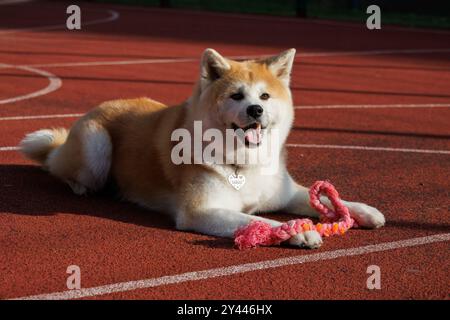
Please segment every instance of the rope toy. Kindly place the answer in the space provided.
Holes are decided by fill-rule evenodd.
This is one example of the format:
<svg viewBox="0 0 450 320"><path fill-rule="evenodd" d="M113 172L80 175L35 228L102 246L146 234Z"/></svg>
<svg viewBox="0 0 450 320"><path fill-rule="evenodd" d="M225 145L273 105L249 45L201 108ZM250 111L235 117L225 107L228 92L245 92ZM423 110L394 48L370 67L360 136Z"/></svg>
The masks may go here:
<svg viewBox="0 0 450 320"><path fill-rule="evenodd" d="M342 235L352 227L357 227L355 220L350 217L349 209L343 204L335 187L329 181L316 181L309 190L310 204L320 215L320 223L315 224L309 219L297 219L291 220L277 227L273 227L269 224L263 221L255 220L249 224L238 229L235 233L235 244L240 250L261 246L265 246L278 245L299 233L314 230L318 232L321 236L328 237L332 235ZM324 194L328 197L335 210L331 210L320 202L320 194Z"/></svg>

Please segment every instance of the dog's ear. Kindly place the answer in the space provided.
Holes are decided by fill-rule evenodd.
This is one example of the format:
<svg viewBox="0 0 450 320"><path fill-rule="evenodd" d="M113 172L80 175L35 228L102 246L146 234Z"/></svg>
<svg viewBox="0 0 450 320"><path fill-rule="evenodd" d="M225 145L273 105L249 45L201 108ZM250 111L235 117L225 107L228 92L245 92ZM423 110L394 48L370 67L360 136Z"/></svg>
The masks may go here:
<svg viewBox="0 0 450 320"><path fill-rule="evenodd" d="M223 76L225 72L229 70L231 67L227 60L223 57L216 51L213 49L207 48L203 53L201 61L201 70L200 75L202 84L207 84L218 79Z"/></svg>
<svg viewBox="0 0 450 320"><path fill-rule="evenodd" d="M276 56L270 57L263 60L263 64L264 62L274 74L276 76L288 86L290 81L290 76L293 64L295 58L296 50L293 48L287 50Z"/></svg>

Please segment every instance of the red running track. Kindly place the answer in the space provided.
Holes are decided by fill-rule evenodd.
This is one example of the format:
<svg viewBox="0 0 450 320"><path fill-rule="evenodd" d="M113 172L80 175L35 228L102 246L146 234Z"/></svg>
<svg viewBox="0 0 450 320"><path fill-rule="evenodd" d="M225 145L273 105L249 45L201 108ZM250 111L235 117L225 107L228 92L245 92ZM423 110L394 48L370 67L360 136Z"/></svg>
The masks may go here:
<svg viewBox="0 0 450 320"><path fill-rule="evenodd" d="M450 33L385 27L377 31L368 31L363 25L269 17L232 15L87 4L82 5L84 24L82 31L66 31L59 26L65 22L65 5L61 3L34 2L0 7L0 147L0 299L49 294L45 298L242 299L325 299L449 298L449 250L450 218L449 214L450 142ZM354 230L342 237L328 238L320 249L312 251L285 247L262 248L243 252L233 249L231 241L192 233L174 231L172 222L159 213L150 213L131 204L118 202L104 195L81 197L73 195L67 187L43 172L8 147L15 147L25 133L49 126L69 126L77 117L66 115L83 113L102 101L122 97L148 96L167 103L177 103L189 96L198 71L198 58L204 47L212 47L229 56L272 54L292 46L298 49L293 76L292 87L297 110L294 128L290 137L289 169L299 182L308 185L319 179L331 179L345 198L370 203L386 213L387 225L379 230ZM83 292L66 292L66 267L73 264L81 266ZM368 265L379 265L382 273L382 290L367 290L366 285ZM373 147L369 150L354 149L339 146ZM242 264L255 263L243 272ZM32 66L33 70L13 66ZM206 273L189 273L209 269ZM272 218L289 219L285 215ZM339 108L322 106L345 105Z"/></svg>

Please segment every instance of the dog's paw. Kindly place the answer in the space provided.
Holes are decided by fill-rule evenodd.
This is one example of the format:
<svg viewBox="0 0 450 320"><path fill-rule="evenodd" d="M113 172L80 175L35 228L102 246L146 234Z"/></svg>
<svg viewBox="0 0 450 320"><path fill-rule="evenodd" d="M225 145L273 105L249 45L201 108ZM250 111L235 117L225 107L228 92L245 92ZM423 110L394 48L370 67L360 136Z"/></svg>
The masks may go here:
<svg viewBox="0 0 450 320"><path fill-rule="evenodd" d="M319 248L322 244L322 238L318 232L316 231L305 231L307 232L297 234L289 239L288 242L290 245L309 248L314 249Z"/></svg>
<svg viewBox="0 0 450 320"><path fill-rule="evenodd" d="M368 205L361 203L351 203L349 206L351 216L355 219L359 226L369 228L378 228L384 226L385 222L385 218L383 214L377 209Z"/></svg>
<svg viewBox="0 0 450 320"><path fill-rule="evenodd" d="M79 183L71 180L66 180L67 183L71 188L74 193L78 195L86 195L88 191L86 187Z"/></svg>

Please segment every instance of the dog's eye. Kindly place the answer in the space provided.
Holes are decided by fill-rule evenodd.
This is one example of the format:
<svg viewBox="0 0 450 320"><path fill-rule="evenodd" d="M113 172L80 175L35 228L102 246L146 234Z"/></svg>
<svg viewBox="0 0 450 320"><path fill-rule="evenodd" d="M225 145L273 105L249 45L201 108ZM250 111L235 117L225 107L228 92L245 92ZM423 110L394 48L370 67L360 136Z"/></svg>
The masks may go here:
<svg viewBox="0 0 450 320"><path fill-rule="evenodd" d="M260 99L263 100L268 100L270 97L271 96L267 93L263 93L262 95L261 93Z"/></svg>
<svg viewBox="0 0 450 320"><path fill-rule="evenodd" d="M231 97L231 99L238 101L243 99L244 97L245 96L241 93L237 93L233 94L229 97Z"/></svg>

